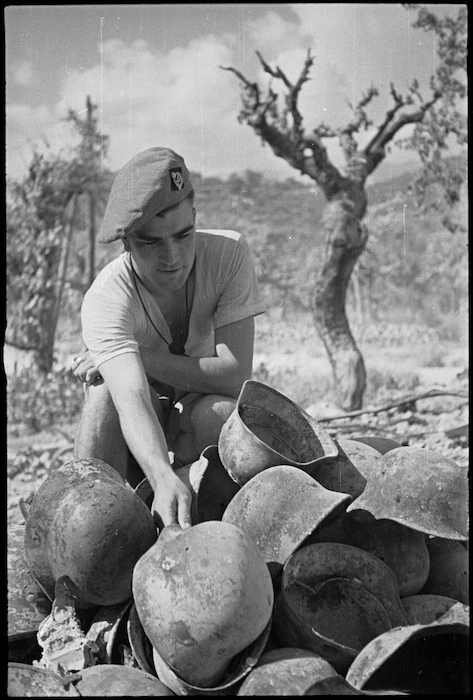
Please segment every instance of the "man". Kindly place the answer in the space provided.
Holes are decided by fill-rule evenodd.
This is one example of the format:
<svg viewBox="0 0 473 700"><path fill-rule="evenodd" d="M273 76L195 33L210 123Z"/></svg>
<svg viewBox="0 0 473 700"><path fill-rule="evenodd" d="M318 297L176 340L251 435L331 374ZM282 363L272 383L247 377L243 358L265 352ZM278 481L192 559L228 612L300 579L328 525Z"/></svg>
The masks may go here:
<svg viewBox="0 0 473 700"><path fill-rule="evenodd" d="M134 486L146 475L154 492L152 511L160 527L176 522L183 528L190 526L191 493L172 468L195 461L206 446L217 443L221 428L233 410L243 382L251 376L254 338L254 316L264 311L264 303L259 290L248 244L238 232L223 230L196 230L192 183L184 160L171 149L155 147L138 154L121 169L113 183L98 238L103 244L122 239L126 251L102 269L84 297L81 313L82 331L87 353L75 360L74 372L85 385L85 400L75 445L76 458L99 458L111 465ZM174 465L170 464L169 451L174 454Z"/></svg>

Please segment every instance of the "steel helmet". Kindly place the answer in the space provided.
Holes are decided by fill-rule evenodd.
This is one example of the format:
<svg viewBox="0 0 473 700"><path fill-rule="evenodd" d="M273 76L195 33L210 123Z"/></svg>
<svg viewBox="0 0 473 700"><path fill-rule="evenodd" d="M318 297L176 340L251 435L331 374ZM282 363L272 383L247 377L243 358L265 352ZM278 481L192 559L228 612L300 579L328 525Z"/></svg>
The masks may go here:
<svg viewBox="0 0 473 700"><path fill-rule="evenodd" d="M430 558L424 533L416 531L392 520L376 520L369 512L362 510L358 510L348 513L344 513L338 519L316 529L308 539L307 543L326 542L338 542L361 548L376 556L391 568L396 578L400 597L412 595L420 592L427 580L430 568Z"/></svg>
<svg viewBox="0 0 473 700"><path fill-rule="evenodd" d="M416 595L408 596L401 599L401 602L409 618L411 624L415 625L418 624L424 625L434 622L444 615L452 606L459 602L446 596L431 594L418 594Z"/></svg>
<svg viewBox="0 0 473 700"><path fill-rule="evenodd" d="M271 575L256 546L241 529L231 524L218 521L206 521L185 530L161 545L161 534L156 542L136 563L133 574L133 596L139 618L147 636L161 657L181 679L195 686L212 687L222 680L232 659L262 633L270 621L274 598Z"/></svg>
<svg viewBox="0 0 473 700"><path fill-rule="evenodd" d="M80 677L74 684L81 697L97 697L118 696L122 697L141 696L174 696L172 690L164 685L160 680L153 675L138 669L117 664L101 664L89 667L80 672Z"/></svg>
<svg viewBox="0 0 473 700"><path fill-rule="evenodd" d="M55 596L55 583L63 576L69 577L72 593L76 597L78 608L117 604L130 598L133 567L138 559L156 540L157 534L152 515L142 501L112 467L98 459L78 459L63 464L44 481L33 499L25 525L25 558L32 574L52 601Z"/></svg>
<svg viewBox="0 0 473 700"><path fill-rule="evenodd" d="M311 475L321 484L328 489L349 494L353 499L358 497L363 491L374 468L372 463L380 457L380 453L371 447L348 439L337 439L336 443L339 453L337 457L325 460L316 465Z"/></svg>
<svg viewBox="0 0 473 700"><path fill-rule="evenodd" d="M468 694L469 614L466 608L461 603L457 603L435 622L424 625L409 625L392 629L372 640L363 648L351 665L346 675L346 680L357 688L362 688L368 690L397 689L410 694Z"/></svg>
<svg viewBox="0 0 473 700"><path fill-rule="evenodd" d="M335 517L351 499L348 495L330 491L322 486L311 476L302 470L290 465L281 465L268 468L250 479L235 495L228 505L222 517L222 521L238 526L248 534L256 545L272 573L277 573L287 559L317 527L329 517Z"/></svg>
<svg viewBox="0 0 473 700"><path fill-rule="evenodd" d="M335 457L338 453L335 443L329 435L314 418L284 395L264 384L253 380L247 380L243 385L238 398L236 407L222 427L218 443L218 450L222 463L234 481L242 485L259 472L269 467L284 464L292 465L310 472L319 461L329 457Z"/></svg>
<svg viewBox="0 0 473 700"><path fill-rule="evenodd" d="M348 506L347 511L362 509L369 511L376 519L390 519L427 534L447 539L460 540L467 540L467 509L468 483L467 468L458 465L452 460L432 451L423 448L407 447L399 447L388 452L375 462L375 469L362 494Z"/></svg>
<svg viewBox="0 0 473 700"><path fill-rule="evenodd" d="M13 662L9 662L8 665L7 697L51 697L55 696L76 697L80 697L80 694L73 684L67 684L60 675L46 669L28 664Z"/></svg>
<svg viewBox="0 0 473 700"><path fill-rule="evenodd" d="M469 553L463 542L438 538L427 538L427 546L430 557L430 563L429 574L422 590L423 593L437 594L449 597L465 604L469 604Z"/></svg>
<svg viewBox="0 0 473 700"><path fill-rule="evenodd" d="M7 571L8 607L7 623L9 643L34 637L38 630L39 625L51 612L51 602L31 574L25 559L24 550L24 525L8 526Z"/></svg>
<svg viewBox="0 0 473 700"><path fill-rule="evenodd" d="M323 658L319 655L306 650L288 647L271 650L264 653L260 658L256 666L246 678L236 694L240 696L294 695L302 695L315 681L336 675L335 669Z"/></svg>
<svg viewBox="0 0 473 700"><path fill-rule="evenodd" d="M378 558L359 548L337 543L321 543L305 546L293 553L286 562L283 569L281 592L277 599L274 612L274 629L281 645L308 649L323 656L338 672L343 674L364 645L372 638L396 625L406 625L409 621L400 601L396 582L392 571Z"/></svg>

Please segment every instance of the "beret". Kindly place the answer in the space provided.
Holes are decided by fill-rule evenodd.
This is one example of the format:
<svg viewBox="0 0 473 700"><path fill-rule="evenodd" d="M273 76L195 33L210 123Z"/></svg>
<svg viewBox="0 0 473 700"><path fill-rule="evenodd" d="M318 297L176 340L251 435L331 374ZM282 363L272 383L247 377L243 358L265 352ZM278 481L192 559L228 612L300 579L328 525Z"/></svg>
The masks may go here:
<svg viewBox="0 0 473 700"><path fill-rule="evenodd" d="M163 147L153 147L139 153L124 165L114 179L97 239L101 243L109 243L123 238L144 225L153 217L162 211L178 203L187 197L193 190L188 170L182 157L169 148Z"/></svg>

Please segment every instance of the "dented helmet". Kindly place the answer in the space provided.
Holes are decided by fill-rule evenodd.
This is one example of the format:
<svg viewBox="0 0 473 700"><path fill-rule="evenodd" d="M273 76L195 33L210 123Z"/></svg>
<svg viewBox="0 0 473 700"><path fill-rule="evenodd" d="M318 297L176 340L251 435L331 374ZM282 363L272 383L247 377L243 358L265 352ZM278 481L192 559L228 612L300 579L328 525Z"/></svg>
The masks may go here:
<svg viewBox="0 0 473 700"><path fill-rule="evenodd" d="M222 427L218 443L218 449L221 461L233 480L241 485L266 468L285 464L295 466L310 472L319 461L329 457L335 457L338 453L336 445L329 435L314 418L288 398L271 387L254 380L247 380L243 385L234 410Z"/></svg>
<svg viewBox="0 0 473 700"><path fill-rule="evenodd" d="M390 519L426 534L452 540L464 540L468 539L467 526L467 511L468 485L467 468L458 465L452 460L432 451L421 448L409 447L399 447L388 452L375 462L375 469L362 494L347 507L347 512L358 509L365 509L378 519Z"/></svg>

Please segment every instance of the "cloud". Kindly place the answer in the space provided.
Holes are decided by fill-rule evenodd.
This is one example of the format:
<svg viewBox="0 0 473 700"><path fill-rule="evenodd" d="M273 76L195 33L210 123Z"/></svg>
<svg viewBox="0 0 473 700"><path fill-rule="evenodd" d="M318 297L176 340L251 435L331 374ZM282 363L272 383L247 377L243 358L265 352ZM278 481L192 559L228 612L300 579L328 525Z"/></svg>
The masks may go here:
<svg viewBox="0 0 473 700"><path fill-rule="evenodd" d="M10 73L12 80L16 85L21 86L29 86L33 83L35 75L32 62L25 60L20 62L13 64L10 69Z"/></svg>

